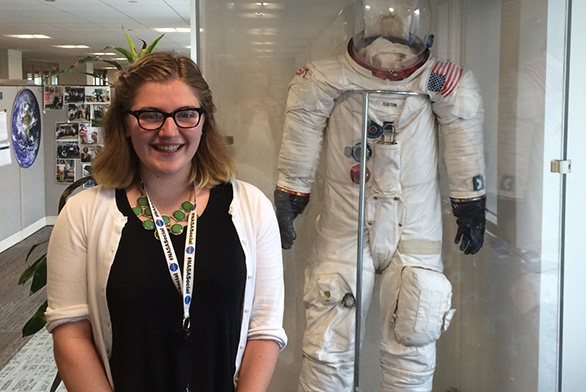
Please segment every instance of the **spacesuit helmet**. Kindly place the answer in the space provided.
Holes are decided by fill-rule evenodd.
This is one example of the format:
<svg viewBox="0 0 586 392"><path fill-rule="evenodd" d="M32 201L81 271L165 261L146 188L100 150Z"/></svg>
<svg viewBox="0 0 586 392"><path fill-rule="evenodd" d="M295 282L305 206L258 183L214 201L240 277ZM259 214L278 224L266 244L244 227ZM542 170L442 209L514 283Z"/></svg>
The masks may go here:
<svg viewBox="0 0 586 392"><path fill-rule="evenodd" d="M355 23L353 41L353 51L362 61L376 68L397 72L411 67L418 62L433 42L433 37L430 33L431 23L431 9L429 0L361 0L361 10L357 14L357 19Z"/></svg>

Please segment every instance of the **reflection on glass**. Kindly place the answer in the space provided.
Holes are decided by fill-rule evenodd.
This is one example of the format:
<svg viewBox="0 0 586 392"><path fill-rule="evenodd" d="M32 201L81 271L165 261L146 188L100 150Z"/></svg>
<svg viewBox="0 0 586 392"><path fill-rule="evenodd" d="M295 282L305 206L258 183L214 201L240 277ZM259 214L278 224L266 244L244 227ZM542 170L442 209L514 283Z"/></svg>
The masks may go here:
<svg viewBox="0 0 586 392"><path fill-rule="evenodd" d="M557 1L534 0L495 1L467 0L460 15L457 10L459 2L432 2L434 31L438 32L434 46L439 57L451 58L470 68L478 79L485 103L486 160L490 167L487 182L490 209L495 215L485 247L471 259L460 256L452 243L455 233L453 217L445 210L443 259L446 274L453 284L454 306L458 309L449 329L439 342L434 391L493 392L554 391L557 376L558 236L559 176L549 174L549 160L559 157L560 122L563 62L557 52L563 45L563 36L551 28L563 29L564 19L550 13ZM289 82L297 69L310 61L331 57L344 51L353 31L353 15L345 13L335 17L349 2L332 0L306 3L268 3L264 6L254 3L207 1L202 9L202 46L203 70L215 94L220 124L227 134L234 137L233 151L240 167L239 177L254 183L271 197L277 177L276 167ZM290 343L280 357L270 391L295 392L301 368L302 339L305 327L304 308L304 271L315 236L314 220L324 204L323 184L325 173L323 166L318 171L310 205L295 221L298 236L295 248L285 252L286 305L285 325ZM372 300L362 357L363 390L380 390L378 297ZM450 207L443 193L444 207Z"/></svg>
<svg viewBox="0 0 586 392"><path fill-rule="evenodd" d="M440 377L441 391L452 388L456 391L494 391L515 392L556 391L557 375L559 248L559 176L549 173L549 161L559 156L561 138L562 78L563 63L557 51L563 47L563 35L551 30L556 24L563 28L563 17L558 24L547 19L558 17L548 13L548 1L520 1L496 3L469 2L467 16L494 15L489 24L500 26L500 39L487 39L482 47L472 42L465 47L467 58L474 60L492 52L500 57L497 79L484 80L489 91L492 84L498 84L498 93L488 98L498 100L498 111L486 122L496 124L496 141L488 146L487 159L496 163L495 187L496 191L495 209L496 217L490 228L491 236L481 257L471 264L446 251L448 275L457 277L455 289L458 293L458 334L450 335L445 344L455 344L458 349L452 356L438 361L444 373ZM483 36L472 25L467 21L470 36ZM484 72L489 75L494 69L487 67ZM481 61L477 73L483 73Z"/></svg>

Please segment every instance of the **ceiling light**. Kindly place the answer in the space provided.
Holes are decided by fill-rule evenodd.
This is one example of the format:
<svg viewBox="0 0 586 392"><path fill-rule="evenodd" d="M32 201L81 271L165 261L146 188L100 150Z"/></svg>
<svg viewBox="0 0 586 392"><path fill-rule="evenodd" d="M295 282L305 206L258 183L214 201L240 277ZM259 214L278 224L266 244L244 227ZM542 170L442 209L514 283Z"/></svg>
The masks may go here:
<svg viewBox="0 0 586 392"><path fill-rule="evenodd" d="M89 46L85 45L53 45L53 47L60 48L70 49L74 49L89 48Z"/></svg>
<svg viewBox="0 0 586 392"><path fill-rule="evenodd" d="M41 34L19 34L21 35L15 34L17 35L4 35L4 36L12 38L29 39L47 39L51 38L51 37Z"/></svg>
<svg viewBox="0 0 586 392"><path fill-rule="evenodd" d="M162 33L167 33L174 32L177 30L174 28L154 28L155 31Z"/></svg>
<svg viewBox="0 0 586 392"><path fill-rule="evenodd" d="M247 33L251 35L275 35L277 34L277 30L273 28L253 28L255 29L251 29L247 30Z"/></svg>
<svg viewBox="0 0 586 392"><path fill-rule="evenodd" d="M183 33L188 33L192 30L189 28L184 28L180 27L178 28L174 28L170 27L172 28L154 28L155 31L162 33L172 33L176 32Z"/></svg>
<svg viewBox="0 0 586 392"><path fill-rule="evenodd" d="M279 19L279 15L271 12L265 12L256 11L252 12L248 12L240 13L239 16L245 18L258 18L260 17L268 19Z"/></svg>
<svg viewBox="0 0 586 392"><path fill-rule="evenodd" d="M88 53L91 55L99 56L108 55L108 56L112 55L116 55L115 53L109 52L98 52L94 53Z"/></svg>

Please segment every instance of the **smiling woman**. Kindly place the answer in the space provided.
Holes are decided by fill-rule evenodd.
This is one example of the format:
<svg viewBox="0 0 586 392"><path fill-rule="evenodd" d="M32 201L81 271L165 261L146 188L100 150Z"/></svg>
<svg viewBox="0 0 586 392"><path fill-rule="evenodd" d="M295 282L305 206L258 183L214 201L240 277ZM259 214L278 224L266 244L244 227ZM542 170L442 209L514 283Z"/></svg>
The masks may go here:
<svg viewBox="0 0 586 392"><path fill-rule="evenodd" d="M287 338L282 327L284 292L281 250L277 222L270 201L254 186L234 179L235 167L216 124L212 94L196 64L190 58L155 52L140 58L119 75L114 98L104 120L105 146L93 163L93 174L99 186L83 191L69 200L56 222L48 248L47 309L47 329L53 333L56 361L67 390L126 391L162 390L169 391L266 391L279 352L286 344Z"/></svg>

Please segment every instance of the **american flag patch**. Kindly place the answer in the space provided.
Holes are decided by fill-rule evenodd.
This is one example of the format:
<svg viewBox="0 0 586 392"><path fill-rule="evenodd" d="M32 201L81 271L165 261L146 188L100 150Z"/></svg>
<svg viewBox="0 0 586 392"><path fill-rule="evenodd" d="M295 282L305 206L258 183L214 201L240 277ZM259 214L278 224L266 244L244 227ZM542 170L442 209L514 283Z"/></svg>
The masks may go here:
<svg viewBox="0 0 586 392"><path fill-rule="evenodd" d="M434 66L428 82L428 90L434 92L439 92L442 96L447 97L454 89L460 80L463 72L462 68L452 63L448 62L438 61Z"/></svg>

